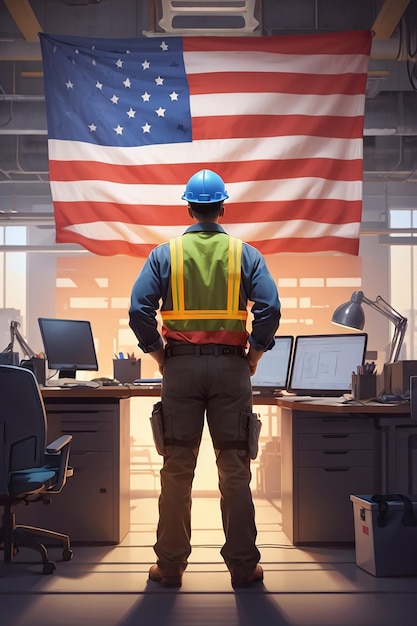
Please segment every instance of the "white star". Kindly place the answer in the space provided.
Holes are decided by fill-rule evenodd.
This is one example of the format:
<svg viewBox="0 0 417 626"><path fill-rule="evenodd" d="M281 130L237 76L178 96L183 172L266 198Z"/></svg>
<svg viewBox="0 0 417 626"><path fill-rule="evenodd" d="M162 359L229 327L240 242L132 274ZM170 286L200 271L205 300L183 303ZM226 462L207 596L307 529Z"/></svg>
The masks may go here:
<svg viewBox="0 0 417 626"><path fill-rule="evenodd" d="M163 51L167 51L168 50L168 46L165 41L163 41L160 46L160 47Z"/></svg>
<svg viewBox="0 0 417 626"><path fill-rule="evenodd" d="M150 67L150 62L146 60L142 63L143 70L149 69Z"/></svg>
<svg viewBox="0 0 417 626"><path fill-rule="evenodd" d="M90 130L90 132L95 132L97 128L95 124L91 123L93 124L88 125L88 126Z"/></svg>
<svg viewBox="0 0 417 626"><path fill-rule="evenodd" d="M74 85L73 84L69 79L65 84L66 84L67 90L70 89L72 89Z"/></svg>
<svg viewBox="0 0 417 626"><path fill-rule="evenodd" d="M118 135L122 135L123 131L123 126L122 128L119 124L117 127L113 129L116 133Z"/></svg>
<svg viewBox="0 0 417 626"><path fill-rule="evenodd" d="M148 102L149 101L151 96L146 92L141 96L144 102Z"/></svg>
<svg viewBox="0 0 417 626"><path fill-rule="evenodd" d="M116 62L116 66L119 68L122 68L123 66L123 61L120 59L119 58Z"/></svg>
<svg viewBox="0 0 417 626"><path fill-rule="evenodd" d="M127 110L127 114L129 118L134 118L135 116L136 111L132 109L132 106L128 112Z"/></svg>
<svg viewBox="0 0 417 626"><path fill-rule="evenodd" d="M95 66L96 66L96 61L94 58L92 61L92 65Z"/></svg>
<svg viewBox="0 0 417 626"><path fill-rule="evenodd" d="M155 79L155 81L156 85L160 86L163 85L164 79L159 76Z"/></svg>
<svg viewBox="0 0 417 626"><path fill-rule="evenodd" d="M118 97L115 95L114 94L110 100L114 103L112 104L118 104L119 97Z"/></svg>
<svg viewBox="0 0 417 626"><path fill-rule="evenodd" d="M178 98L178 94L176 92L172 92L169 96L171 100L172 101L176 100L177 102Z"/></svg>
<svg viewBox="0 0 417 626"><path fill-rule="evenodd" d="M77 49L75 49L75 54L79 54L79 50Z"/></svg>
<svg viewBox="0 0 417 626"><path fill-rule="evenodd" d="M151 126L147 123L143 126L142 125L143 133L150 133Z"/></svg>
<svg viewBox="0 0 417 626"><path fill-rule="evenodd" d="M126 79L127 80L123 81L123 83L126 88L130 88L131 86L131 82L129 78L126 78Z"/></svg>
<svg viewBox="0 0 417 626"><path fill-rule="evenodd" d="M100 90L102 90L103 86L103 84L98 81L96 83L96 88Z"/></svg>
<svg viewBox="0 0 417 626"><path fill-rule="evenodd" d="M163 109L162 107L158 107L160 108L154 111L157 113L158 117L164 117L164 112L165 114L166 109Z"/></svg>

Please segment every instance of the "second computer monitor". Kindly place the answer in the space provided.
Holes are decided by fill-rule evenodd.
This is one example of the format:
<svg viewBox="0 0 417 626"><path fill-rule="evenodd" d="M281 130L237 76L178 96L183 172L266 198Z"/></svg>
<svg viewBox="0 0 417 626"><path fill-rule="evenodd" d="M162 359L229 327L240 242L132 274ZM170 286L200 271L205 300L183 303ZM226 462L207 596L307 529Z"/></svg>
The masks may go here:
<svg viewBox="0 0 417 626"><path fill-rule="evenodd" d="M293 336L275 336L275 344L272 349L265 352L258 363L257 369L254 375L251 379L254 393L270 395L278 395L280 391L286 389L288 381L292 350L294 340Z"/></svg>
<svg viewBox="0 0 417 626"><path fill-rule="evenodd" d="M352 372L357 372L357 368L363 364L365 358L367 339L367 333L355 333L353 334L341 334L297 336L295 342L288 391L298 395L321 396L340 396L351 391L352 377Z"/></svg>

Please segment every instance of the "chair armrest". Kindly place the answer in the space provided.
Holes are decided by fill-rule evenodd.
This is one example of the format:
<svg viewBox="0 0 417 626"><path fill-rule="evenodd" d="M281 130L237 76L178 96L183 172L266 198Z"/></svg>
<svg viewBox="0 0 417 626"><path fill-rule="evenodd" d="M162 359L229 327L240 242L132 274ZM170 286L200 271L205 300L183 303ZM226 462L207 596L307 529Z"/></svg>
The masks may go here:
<svg viewBox="0 0 417 626"><path fill-rule="evenodd" d="M60 493L64 486L68 476L72 476L73 472L72 468L68 468L70 449L72 441L72 435L65 435L60 437L47 447L44 457L45 464L51 467L55 467L57 471L57 480L54 486L46 491L50 493Z"/></svg>
<svg viewBox="0 0 417 626"><path fill-rule="evenodd" d="M73 437L71 436L73 435L63 435L50 444L46 447L46 452L50 454L56 454L60 452L64 446L71 442Z"/></svg>

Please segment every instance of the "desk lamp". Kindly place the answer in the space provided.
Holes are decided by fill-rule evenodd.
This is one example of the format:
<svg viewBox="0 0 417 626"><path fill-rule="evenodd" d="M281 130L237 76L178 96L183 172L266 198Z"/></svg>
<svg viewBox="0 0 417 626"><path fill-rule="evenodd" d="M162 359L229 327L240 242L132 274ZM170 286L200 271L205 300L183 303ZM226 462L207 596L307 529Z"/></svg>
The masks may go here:
<svg viewBox="0 0 417 626"><path fill-rule="evenodd" d="M366 304L386 317L394 324L395 328L391 344L388 363L396 362L399 356L407 326L407 318L402 316L389 304L380 296L377 296L374 301L367 298L362 291L355 291L352 295L350 301L339 306L334 312L332 318L332 322L338 325L358 330L363 330L365 319L362 303Z"/></svg>

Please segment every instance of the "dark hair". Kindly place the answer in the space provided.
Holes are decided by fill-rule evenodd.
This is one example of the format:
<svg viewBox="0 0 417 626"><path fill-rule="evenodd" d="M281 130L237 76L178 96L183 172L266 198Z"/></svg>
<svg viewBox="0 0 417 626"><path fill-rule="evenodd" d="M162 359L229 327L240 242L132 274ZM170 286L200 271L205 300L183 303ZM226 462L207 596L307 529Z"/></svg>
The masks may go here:
<svg viewBox="0 0 417 626"><path fill-rule="evenodd" d="M211 219L219 216L221 210L223 205L223 201L217 201L215 202L207 203L203 203L189 202L189 205L196 218L200 220L205 218Z"/></svg>

